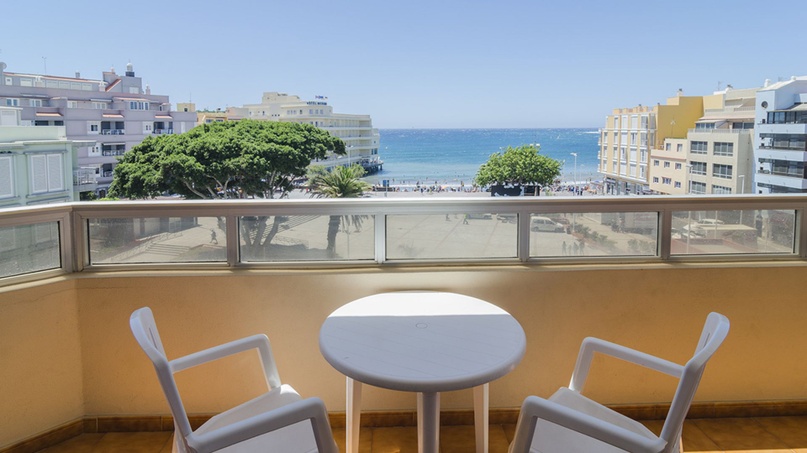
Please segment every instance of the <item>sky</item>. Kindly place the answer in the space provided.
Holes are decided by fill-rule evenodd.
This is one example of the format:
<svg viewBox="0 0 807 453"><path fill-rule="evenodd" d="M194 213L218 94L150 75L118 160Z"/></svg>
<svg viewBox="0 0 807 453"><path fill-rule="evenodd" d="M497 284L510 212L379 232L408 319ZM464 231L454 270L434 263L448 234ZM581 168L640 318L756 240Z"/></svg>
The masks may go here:
<svg viewBox="0 0 807 453"><path fill-rule="evenodd" d="M685 95L706 95L729 84L736 88L760 87L766 78L775 81L807 73L804 0L781 0L767 6L758 1L736 0L609 0L383 0L229 1L143 0L133 3L50 0L11 3L5 0L0 5L5 18L0 36L0 57L8 72L31 73L98 79L112 66L121 75L129 61L154 94L169 95L172 103L193 101L200 110L259 103L263 92L275 91L298 95L307 101L325 95L336 113L371 114L375 128L496 128L601 127L614 108L663 103L681 88Z"/></svg>

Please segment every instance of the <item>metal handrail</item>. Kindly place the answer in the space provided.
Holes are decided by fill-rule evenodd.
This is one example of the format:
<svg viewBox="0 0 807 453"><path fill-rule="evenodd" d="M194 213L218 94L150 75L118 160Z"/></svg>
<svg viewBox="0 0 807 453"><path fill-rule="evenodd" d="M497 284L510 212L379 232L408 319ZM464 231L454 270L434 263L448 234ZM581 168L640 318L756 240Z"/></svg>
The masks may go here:
<svg viewBox="0 0 807 453"><path fill-rule="evenodd" d="M368 266L443 264L472 265L477 264L500 265L525 264L538 265L564 263L571 264L607 263L616 266L633 263L706 261L735 262L750 260L807 260L807 225L801 220L807 206L807 195L780 195L662 196L511 197L438 197L426 199L418 197L351 199L311 199L163 201L81 202L20 208L0 209L0 227L28 225L51 220L63 222L62 234L63 272L80 271L86 268L103 271L105 266L90 266L86 254L89 248L88 220L118 218L217 217L226 222L227 263L172 263L174 268L225 267L305 268L318 267L364 267ZM245 216L371 216L375 218L375 261L320 261L301 263L272 262L247 264L238 262L238 218ZM404 263L388 261L385 257L387 241L386 218L391 215L422 214L443 215L447 213L479 214L494 213L515 214L518 256L512 259L452 259L408 260ZM656 242L660 247L654 256L589 256L536 258L530 256L530 238L531 216L546 214L631 213L647 212L659 214ZM673 231L673 213L691 211L747 211L776 209L796 212L794 223L795 251L784 253L751 253L744 255L672 256L670 250ZM140 269L164 267L156 262L131 266Z"/></svg>

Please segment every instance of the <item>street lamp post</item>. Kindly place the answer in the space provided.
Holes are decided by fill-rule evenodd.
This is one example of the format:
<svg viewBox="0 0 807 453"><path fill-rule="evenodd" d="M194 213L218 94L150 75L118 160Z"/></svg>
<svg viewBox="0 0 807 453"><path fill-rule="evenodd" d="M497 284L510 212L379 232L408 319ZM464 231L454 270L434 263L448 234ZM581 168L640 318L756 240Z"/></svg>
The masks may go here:
<svg viewBox="0 0 807 453"><path fill-rule="evenodd" d="M575 152L571 152L573 153L569 153L574 157L574 184L575 196L577 192L577 158L578 154Z"/></svg>

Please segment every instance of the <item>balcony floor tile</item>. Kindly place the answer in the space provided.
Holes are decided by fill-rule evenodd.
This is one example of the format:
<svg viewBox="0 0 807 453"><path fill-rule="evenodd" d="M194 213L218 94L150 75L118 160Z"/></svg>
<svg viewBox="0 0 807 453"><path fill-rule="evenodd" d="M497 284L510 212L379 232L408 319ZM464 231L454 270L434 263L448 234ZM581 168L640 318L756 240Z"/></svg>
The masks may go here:
<svg viewBox="0 0 807 453"><path fill-rule="evenodd" d="M712 453L723 452L741 453L762 452L789 453L794 452L807 453L807 416L790 416L786 417L759 417L686 420L683 434L684 452ZM42 451L49 453L67 453L82 452L95 453L118 452L145 453L169 453L171 449L172 434L168 432L141 432L137 433L112 433L84 434ZM417 436L415 427L379 427L375 428L362 428L360 439L360 453L405 453L417 451ZM442 453L461 453L474 451L474 426L442 426L440 440ZM505 453L515 431L515 425L490 425L490 453ZM340 450L345 450L345 428L335 428L333 432ZM654 432L660 432L662 421L647 421L646 425Z"/></svg>

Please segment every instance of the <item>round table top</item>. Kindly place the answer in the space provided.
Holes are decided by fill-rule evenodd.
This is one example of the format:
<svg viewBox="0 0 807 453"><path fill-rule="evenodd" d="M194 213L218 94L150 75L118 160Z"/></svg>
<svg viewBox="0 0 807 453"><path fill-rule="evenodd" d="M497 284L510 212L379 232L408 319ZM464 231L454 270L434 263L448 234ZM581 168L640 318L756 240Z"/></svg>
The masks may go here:
<svg viewBox="0 0 807 453"><path fill-rule="evenodd" d="M514 369L524 355L526 347L525 333L519 323L506 311L480 299L454 293L417 291L406 291L372 295L349 303L334 311L322 325L319 338L320 350L327 361L341 373L360 382L388 389L419 392L438 392L456 390L478 386L503 376Z"/></svg>

